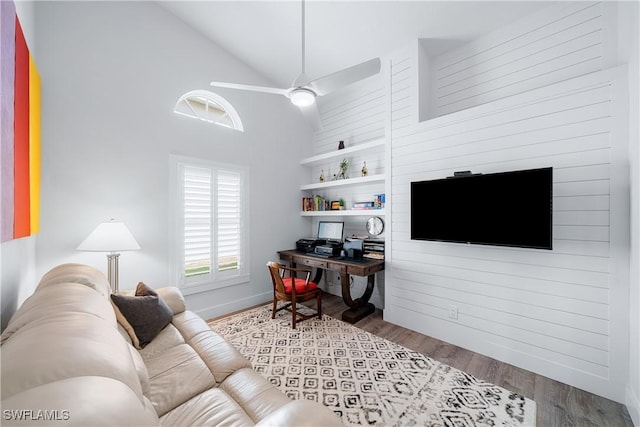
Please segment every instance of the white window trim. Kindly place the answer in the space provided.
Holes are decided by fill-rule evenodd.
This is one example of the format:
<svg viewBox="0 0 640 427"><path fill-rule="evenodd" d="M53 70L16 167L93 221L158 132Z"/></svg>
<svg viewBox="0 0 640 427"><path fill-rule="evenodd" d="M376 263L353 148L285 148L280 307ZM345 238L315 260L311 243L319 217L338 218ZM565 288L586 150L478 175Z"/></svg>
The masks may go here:
<svg viewBox="0 0 640 427"><path fill-rule="evenodd" d="M170 180L169 223L170 231L169 235L170 251L170 272L174 285L179 287L184 295L190 295L231 286L239 285L250 282L250 255L249 240L250 232L249 227L250 221L248 216L250 211L249 202L249 171L248 167L233 164L229 164L176 155L170 155ZM243 262L240 270L233 273L214 274L214 277L207 277L200 280L185 281L182 269L184 252L183 229L182 190L179 184L181 180L181 168L186 165L208 168L233 170L242 174L242 195L241 204L243 211L242 225L241 258Z"/></svg>
<svg viewBox="0 0 640 427"><path fill-rule="evenodd" d="M179 98L174 107L174 113L188 117L201 120L220 126L225 127L242 132L244 131L243 123L236 109L224 98L218 94L207 90L194 90L184 94ZM201 117L192 109L190 114L179 111L179 105L184 102L188 105L191 98L202 98L220 107L226 114L229 118L231 125L227 125L204 117Z"/></svg>

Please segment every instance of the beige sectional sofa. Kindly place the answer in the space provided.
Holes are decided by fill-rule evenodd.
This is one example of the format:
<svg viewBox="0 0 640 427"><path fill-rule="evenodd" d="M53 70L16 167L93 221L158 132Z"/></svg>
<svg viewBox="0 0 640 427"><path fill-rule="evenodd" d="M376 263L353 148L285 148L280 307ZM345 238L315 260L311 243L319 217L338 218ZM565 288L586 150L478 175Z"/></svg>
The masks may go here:
<svg viewBox="0 0 640 427"><path fill-rule="evenodd" d="M66 264L54 268L44 276L34 292L17 311L2 334L0 352L1 361L2 425L155 426L254 426L322 426L341 425L339 418L330 410L315 402L291 400L252 369L250 363L230 344L209 328L205 321L185 308L184 299L177 288L163 288L155 290L173 313L173 320L141 351L135 348L124 329L118 325L110 299L110 287L103 274L93 267L77 264Z"/></svg>

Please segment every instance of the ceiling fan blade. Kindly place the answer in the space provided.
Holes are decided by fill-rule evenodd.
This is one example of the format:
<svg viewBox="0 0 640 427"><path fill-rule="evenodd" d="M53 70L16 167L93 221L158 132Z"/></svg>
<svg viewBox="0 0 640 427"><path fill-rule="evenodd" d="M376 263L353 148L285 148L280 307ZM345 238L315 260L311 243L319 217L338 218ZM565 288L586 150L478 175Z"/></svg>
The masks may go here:
<svg viewBox="0 0 640 427"><path fill-rule="evenodd" d="M306 86L315 92L316 94L321 96L371 76L379 73L381 66L380 58L376 58L362 63L325 76L312 81Z"/></svg>
<svg viewBox="0 0 640 427"><path fill-rule="evenodd" d="M253 91L269 93L282 95L288 97L289 89L283 89L251 85L241 84L222 82L210 82L210 86L218 87L235 89Z"/></svg>
<svg viewBox="0 0 640 427"><path fill-rule="evenodd" d="M312 127L316 131L321 130L322 126L319 112L316 101L310 105L302 107L298 107L302 113L302 114L305 119Z"/></svg>

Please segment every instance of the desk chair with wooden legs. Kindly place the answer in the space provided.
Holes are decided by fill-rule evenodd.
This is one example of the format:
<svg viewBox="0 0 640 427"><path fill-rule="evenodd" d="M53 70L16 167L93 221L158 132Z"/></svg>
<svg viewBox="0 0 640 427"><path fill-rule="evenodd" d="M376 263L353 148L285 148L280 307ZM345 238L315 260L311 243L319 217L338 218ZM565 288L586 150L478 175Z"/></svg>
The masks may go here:
<svg viewBox="0 0 640 427"><path fill-rule="evenodd" d="M277 311L285 309L292 313L292 328L296 329L296 322L300 322L315 317L316 314L305 315L301 313L297 312L297 303L317 298L317 318L322 319L321 306L322 289L318 288L317 283L310 281L310 276L311 272L309 270L297 269L284 266L276 262L268 262L267 266L269 270L274 289L274 295L272 319L274 319ZM276 308L278 300L289 301L289 303L280 308ZM301 278L297 277L297 273L306 273L306 278ZM285 277L287 272L289 272L289 277Z"/></svg>

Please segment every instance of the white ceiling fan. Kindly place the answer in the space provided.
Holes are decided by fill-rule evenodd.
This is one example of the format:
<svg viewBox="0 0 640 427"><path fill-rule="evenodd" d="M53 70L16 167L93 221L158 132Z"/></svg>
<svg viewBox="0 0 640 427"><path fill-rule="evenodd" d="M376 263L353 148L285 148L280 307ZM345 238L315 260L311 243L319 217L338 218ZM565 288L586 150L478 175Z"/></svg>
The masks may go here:
<svg viewBox="0 0 640 427"><path fill-rule="evenodd" d="M310 81L305 72L305 0L302 0L302 66L301 73L294 81L291 87L287 89L223 82L211 82L210 86L270 93L282 95L290 99L293 104L300 108L303 113L316 129L320 128L319 116L315 102L316 97L325 95L341 88L379 73L381 65L380 59L376 58L342 70Z"/></svg>

